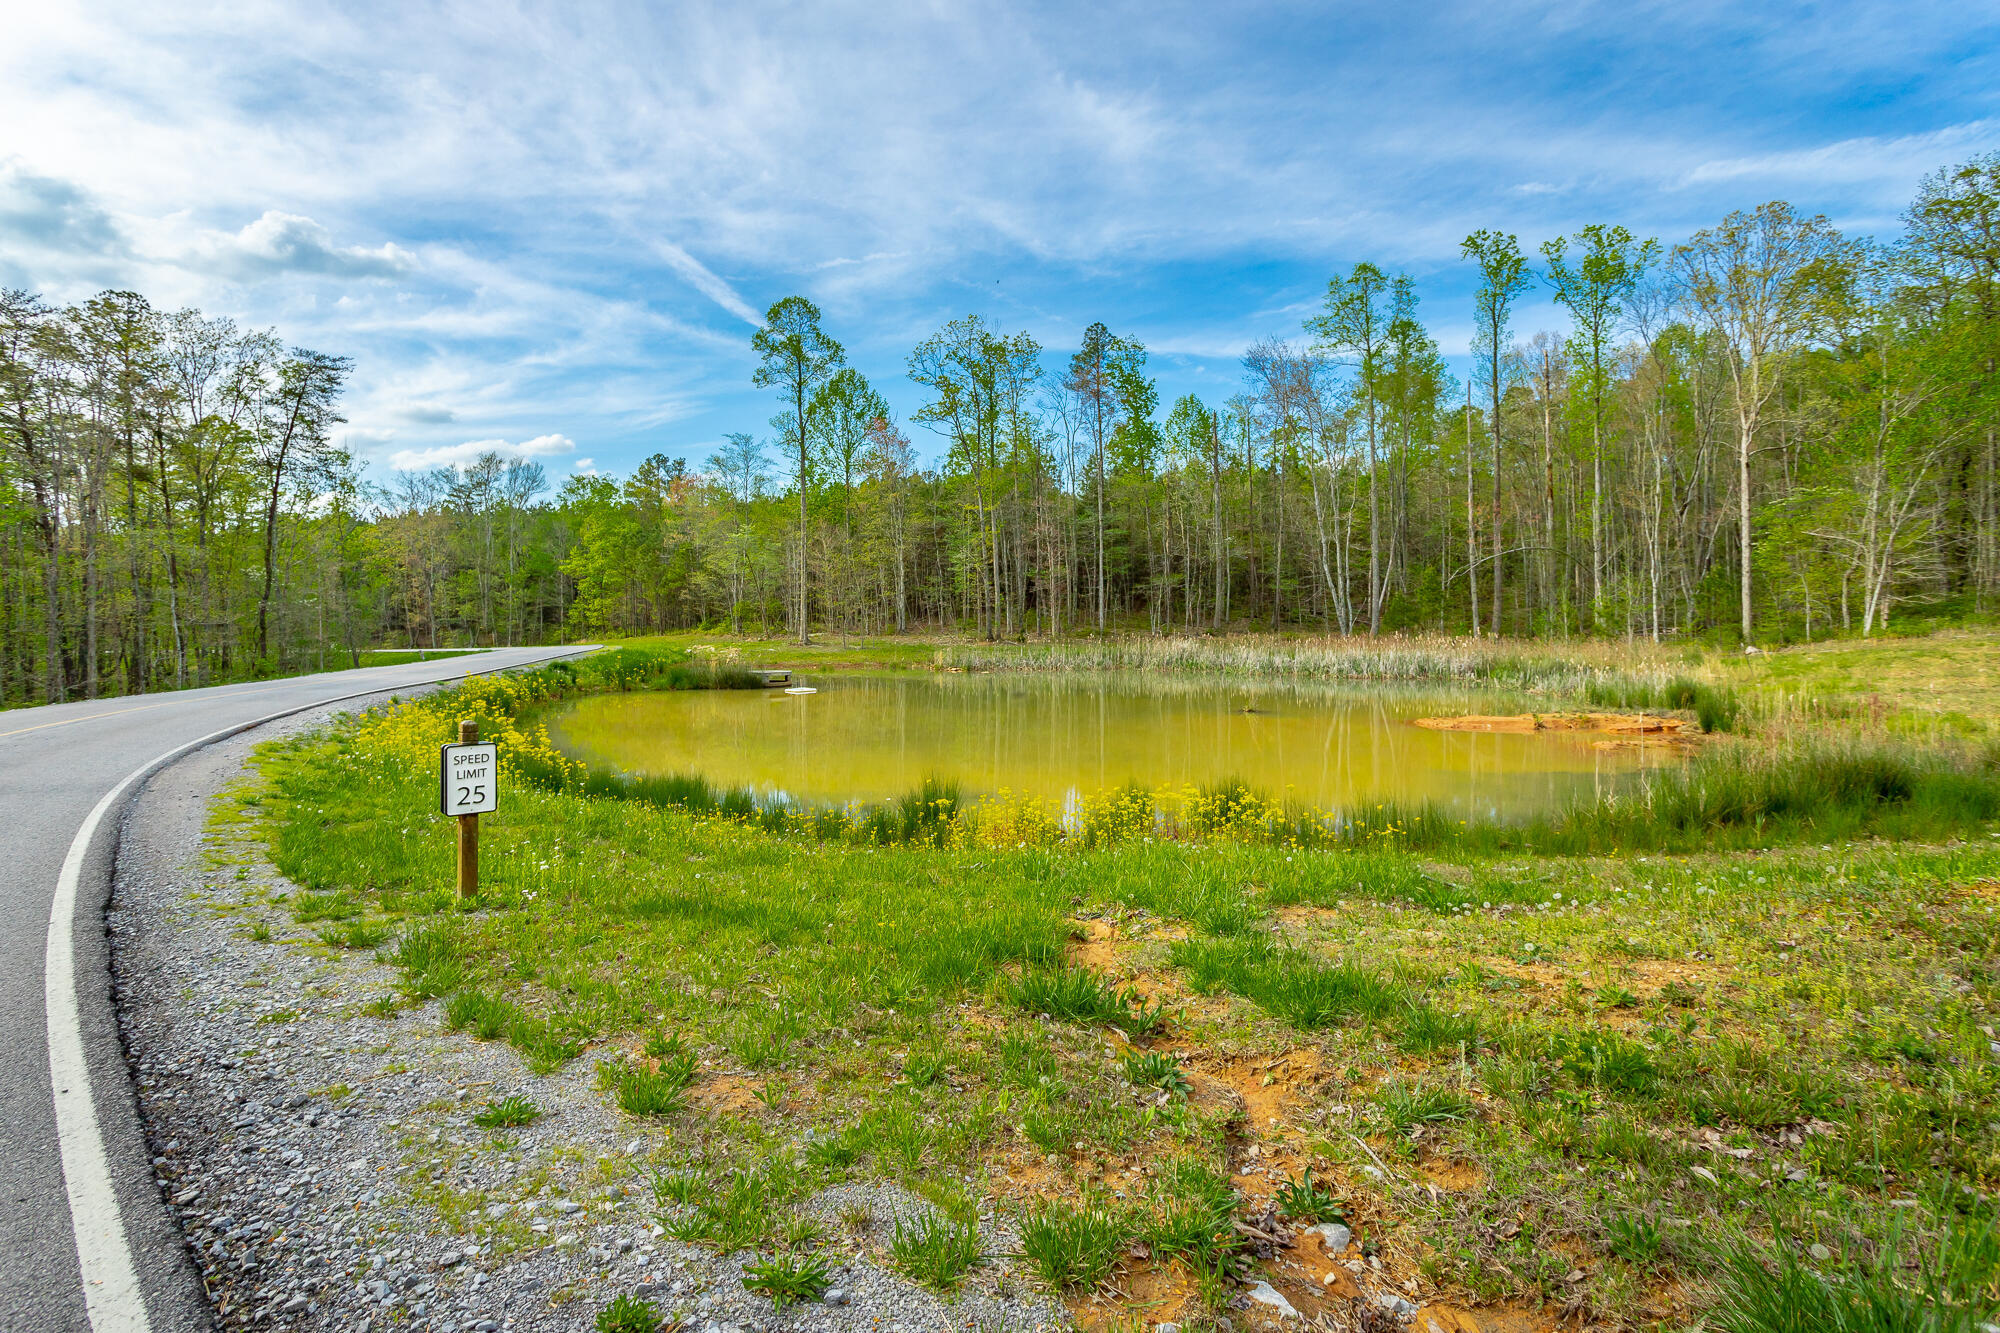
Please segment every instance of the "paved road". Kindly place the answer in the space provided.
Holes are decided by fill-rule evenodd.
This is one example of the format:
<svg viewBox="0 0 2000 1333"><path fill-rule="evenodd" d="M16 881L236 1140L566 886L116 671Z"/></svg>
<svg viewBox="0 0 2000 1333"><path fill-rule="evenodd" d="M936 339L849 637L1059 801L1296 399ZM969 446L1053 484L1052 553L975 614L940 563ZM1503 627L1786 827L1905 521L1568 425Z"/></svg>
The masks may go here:
<svg viewBox="0 0 2000 1333"><path fill-rule="evenodd" d="M155 1187L113 1015L103 915L121 808L140 784L125 779L184 746L266 718L369 692L386 691L550 659L582 650L540 648L129 698L0 712L0 1257L0 1329L35 1333L177 1333L209 1327L207 1308L180 1239ZM80 830L93 819L94 836L78 841Z"/></svg>

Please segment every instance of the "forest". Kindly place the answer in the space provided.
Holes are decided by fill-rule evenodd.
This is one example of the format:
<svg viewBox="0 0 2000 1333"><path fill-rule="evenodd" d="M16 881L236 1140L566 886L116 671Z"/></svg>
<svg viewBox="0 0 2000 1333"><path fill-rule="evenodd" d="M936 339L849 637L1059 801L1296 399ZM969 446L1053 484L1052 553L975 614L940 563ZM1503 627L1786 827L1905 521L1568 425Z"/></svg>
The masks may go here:
<svg viewBox="0 0 2000 1333"><path fill-rule="evenodd" d="M755 381L777 409L764 430L733 433L700 465L656 453L627 476L571 475L554 490L541 464L489 454L466 466L372 477L339 443L351 359L119 290L62 308L24 291L0 292L0 703L99 697L360 662L363 649L533 643L693 628L796 636L939 632L994 639L1266 629L1349 635L1407 632L1777 643L1990 617L2000 605L2000 154L1928 176L1892 237L1860 238L1780 201L1735 213L1675 244L1596 224L1536 245L1490 229L1466 237L1461 258L1478 276L1471 376L1449 374L1409 276L1363 261L1331 277L1316 315L1247 349L1236 393L1162 403L1143 342L1092 323L1076 348L1049 348L973 314L945 323L899 367L925 401L900 423L807 298L779 300L754 338ZM1525 330L1517 314L1538 292L1552 299L1566 327Z"/></svg>

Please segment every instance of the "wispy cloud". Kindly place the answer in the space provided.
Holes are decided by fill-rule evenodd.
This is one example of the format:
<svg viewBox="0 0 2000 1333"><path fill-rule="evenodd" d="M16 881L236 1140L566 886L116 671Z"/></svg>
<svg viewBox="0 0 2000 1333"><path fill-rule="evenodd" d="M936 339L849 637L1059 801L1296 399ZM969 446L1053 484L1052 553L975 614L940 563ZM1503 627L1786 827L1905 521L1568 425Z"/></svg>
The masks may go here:
<svg viewBox="0 0 2000 1333"><path fill-rule="evenodd" d="M657 242L657 249L662 258L693 287L726 311L756 328L763 326L763 318L737 294L733 288L681 248L668 242Z"/></svg>
<svg viewBox="0 0 2000 1333"><path fill-rule="evenodd" d="M555 458L575 452L575 442L562 434L552 433L514 443L503 439L481 439L448 446L398 450L388 458L388 466L400 472L445 466L466 467L486 454L496 454L504 458L519 459ZM590 461L579 460L580 466Z"/></svg>
<svg viewBox="0 0 2000 1333"><path fill-rule="evenodd" d="M1924 133L1891 137L1859 136L1813 146L1702 162L1685 172L1680 181L1684 188L1749 179L1789 188L1806 182L1820 187L1905 179L1912 163L1935 164L1976 151L2000 139L2000 121L1980 119Z"/></svg>
<svg viewBox="0 0 2000 1333"><path fill-rule="evenodd" d="M620 471L655 450L694 457L727 430L760 431L776 405L749 386L749 333L770 303L795 291L818 300L853 359L906 415L919 401L900 373L910 345L943 319L974 310L1047 339L1052 363L1097 318L1156 347L1163 397L1221 393L1234 352L1315 307L1328 275L1364 258L1413 273L1448 348L1466 319L1472 285L1457 242L1482 225L1518 232L1525 244L1604 220L1672 241L1738 207L1781 196L1859 229L1889 224L1923 173L2000 145L1990 90L2000 73L2000 25L1960 8L1832 3L1812 19L1712 0L1479 4L1207 7L1022 3L991 10L908 1L792 9L616 0L563 15L520 1L313 6L294 0L208 8L112 1L24 7L0 45L0 281L68 301L113 284L212 310L357 359L347 412L365 458L459 461L476 443L587 440L592 467Z"/></svg>

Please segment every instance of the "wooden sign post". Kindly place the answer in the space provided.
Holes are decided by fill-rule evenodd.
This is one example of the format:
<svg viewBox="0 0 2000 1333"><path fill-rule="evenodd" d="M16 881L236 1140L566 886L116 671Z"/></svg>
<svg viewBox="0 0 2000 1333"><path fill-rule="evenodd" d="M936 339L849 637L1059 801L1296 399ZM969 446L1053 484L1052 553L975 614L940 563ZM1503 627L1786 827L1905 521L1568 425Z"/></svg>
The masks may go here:
<svg viewBox="0 0 2000 1333"><path fill-rule="evenodd" d="M478 886L478 815L497 810L498 780L496 744L479 744L477 722L466 718L459 723L459 744L440 747L440 811L457 821L457 890L461 897L475 897Z"/></svg>

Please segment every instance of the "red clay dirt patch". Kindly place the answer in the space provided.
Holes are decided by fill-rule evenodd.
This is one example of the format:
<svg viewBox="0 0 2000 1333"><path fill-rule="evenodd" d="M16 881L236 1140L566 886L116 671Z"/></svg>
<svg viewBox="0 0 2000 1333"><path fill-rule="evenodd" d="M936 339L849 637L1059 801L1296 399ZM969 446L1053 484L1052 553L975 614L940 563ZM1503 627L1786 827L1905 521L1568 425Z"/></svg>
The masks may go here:
<svg viewBox="0 0 2000 1333"><path fill-rule="evenodd" d="M760 1105L757 1094L761 1086L739 1076L730 1074L718 1074L702 1080L689 1089L688 1097L691 1104L711 1112L745 1113Z"/></svg>
<svg viewBox="0 0 2000 1333"><path fill-rule="evenodd" d="M1685 752L1693 746L1697 737L1684 719L1652 715L1593 713L1532 714L1514 715L1468 715L1453 717L1431 717L1414 719L1412 725L1430 730L1487 733L1528 734L1559 731L1591 734L1597 737L1589 742L1595 749L1616 749L1632 747L1657 747Z"/></svg>
<svg viewBox="0 0 2000 1333"><path fill-rule="evenodd" d="M1431 717L1414 719L1413 725L1434 730L1498 733L1531 733L1545 731L1572 731L1595 732L1617 735L1678 735L1684 732L1687 723L1680 719L1659 716L1598 713L1530 714L1516 715L1465 715L1454 717Z"/></svg>

